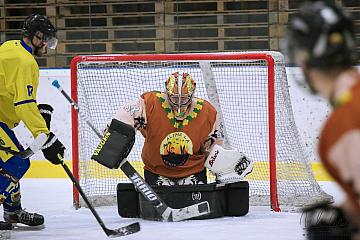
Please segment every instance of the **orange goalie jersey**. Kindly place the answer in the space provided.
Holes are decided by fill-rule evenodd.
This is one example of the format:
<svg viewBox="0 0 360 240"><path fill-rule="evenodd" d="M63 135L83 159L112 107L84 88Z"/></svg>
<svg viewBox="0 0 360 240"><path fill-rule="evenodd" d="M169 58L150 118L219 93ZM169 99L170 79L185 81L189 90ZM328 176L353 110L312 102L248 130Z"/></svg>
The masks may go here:
<svg viewBox="0 0 360 240"><path fill-rule="evenodd" d="M355 207L360 211L360 147L354 147L354 143L360 146L360 78L356 85L352 87L351 91L342 96L346 96L339 106L335 108L333 112L330 116L325 125L322 132L319 143L319 155L326 168L333 178L340 184Z"/></svg>
<svg viewBox="0 0 360 240"><path fill-rule="evenodd" d="M115 116L116 119L131 125L139 129L145 139L142 151L142 159L144 163L144 168L151 172L162 176L174 178L182 178L199 172L204 169L205 156L206 152L209 152L214 144L222 145L223 141L223 136L220 127L216 110L208 101L198 98L193 98L191 107L186 117L181 121L176 121L174 115L167 101L164 93L155 91L144 93L136 102L130 103L119 110Z"/></svg>

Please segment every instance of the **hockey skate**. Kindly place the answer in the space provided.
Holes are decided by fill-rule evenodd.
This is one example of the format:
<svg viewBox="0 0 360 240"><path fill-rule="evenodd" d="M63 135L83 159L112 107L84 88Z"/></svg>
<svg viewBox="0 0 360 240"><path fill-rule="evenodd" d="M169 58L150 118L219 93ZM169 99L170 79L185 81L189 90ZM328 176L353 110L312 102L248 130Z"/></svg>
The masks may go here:
<svg viewBox="0 0 360 240"><path fill-rule="evenodd" d="M4 211L4 219L6 223L14 224L19 223L29 226L33 227L34 226L40 226L44 224L44 218L42 215L35 213L30 213L26 211L24 210L26 209L21 209L19 210L14 212Z"/></svg>
<svg viewBox="0 0 360 240"><path fill-rule="evenodd" d="M0 239L11 239L11 232L13 228L12 224L10 223L5 222L1 221L0 222Z"/></svg>
<svg viewBox="0 0 360 240"><path fill-rule="evenodd" d="M12 224L7 222L0 221L0 231L3 230L12 230L13 228Z"/></svg>

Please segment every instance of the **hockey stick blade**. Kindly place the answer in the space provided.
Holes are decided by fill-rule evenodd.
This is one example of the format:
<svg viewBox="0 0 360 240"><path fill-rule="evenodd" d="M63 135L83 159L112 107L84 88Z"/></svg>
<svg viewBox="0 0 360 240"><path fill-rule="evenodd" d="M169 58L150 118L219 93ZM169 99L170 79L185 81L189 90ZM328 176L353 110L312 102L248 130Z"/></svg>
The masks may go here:
<svg viewBox="0 0 360 240"><path fill-rule="evenodd" d="M5 147L0 145L0 150L1 150L8 153L21 158L24 159L31 157L34 153L30 148L28 148L25 150L20 152L13 150L9 147Z"/></svg>
<svg viewBox="0 0 360 240"><path fill-rule="evenodd" d="M158 214L162 217L164 221L180 221L188 219L199 216L205 215L210 213L209 203L206 201L199 203L186 207L178 209L174 209L169 207L156 193L145 181L137 172L134 168L129 162L125 160L120 166L121 169L147 201L154 207ZM75 111L85 120L88 125L101 140L102 136L100 133L86 117L85 115L80 114L80 110L77 104L63 89L57 80L52 81L53 86L58 89L61 93L69 102Z"/></svg>
<svg viewBox="0 0 360 240"><path fill-rule="evenodd" d="M209 203L206 201L199 203L186 207L178 209L172 209L172 219L174 222L179 221L185 220L191 218L209 214L210 212L210 210Z"/></svg>
<svg viewBox="0 0 360 240"><path fill-rule="evenodd" d="M83 191L80 185L70 170L64 162L61 163L61 164L63 168L71 180L90 210L103 230L107 236L112 237L118 237L127 235L135 233L139 231L140 231L140 225L138 222L116 229L112 230L107 228L95 209L94 208L89 201L87 197Z"/></svg>
<svg viewBox="0 0 360 240"><path fill-rule="evenodd" d="M102 228L107 236L112 237L117 237L124 236L135 233L139 231L140 231L140 225L138 222L113 230L106 228L103 222L100 217L96 211L92 206L88 200L85 194L69 169L63 161L61 164L67 174L87 204L92 213ZM4 147L0 145L0 150L7 152L15 156L21 157L26 151L27 150L20 152L10 149L9 147Z"/></svg>
<svg viewBox="0 0 360 240"><path fill-rule="evenodd" d="M195 204L182 208L176 209L168 207L167 207L162 215L163 218L167 218L168 221L173 222L181 221L204 215L210 214L209 203L206 201L203 202Z"/></svg>
<svg viewBox="0 0 360 240"><path fill-rule="evenodd" d="M140 224L136 222L132 224L116 229L113 230L105 228L105 232L107 236L112 238L124 236L132 234L137 232L140 231ZM10 223L10 226L8 230L21 231L37 231L41 230L45 228L45 227L43 224L40 228L39 226L34 227L19 225L11 225Z"/></svg>
<svg viewBox="0 0 360 240"><path fill-rule="evenodd" d="M107 229L105 231L108 237L114 238L117 237L129 235L140 231L140 224L137 222L132 224L116 229L113 230Z"/></svg>

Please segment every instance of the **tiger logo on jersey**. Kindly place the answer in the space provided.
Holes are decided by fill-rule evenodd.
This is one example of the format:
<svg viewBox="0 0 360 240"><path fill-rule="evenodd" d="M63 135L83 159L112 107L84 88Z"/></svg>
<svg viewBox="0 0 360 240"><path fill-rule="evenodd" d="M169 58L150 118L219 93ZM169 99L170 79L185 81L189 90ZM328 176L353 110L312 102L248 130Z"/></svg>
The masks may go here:
<svg viewBox="0 0 360 240"><path fill-rule="evenodd" d="M180 166L182 165L188 160L189 156L193 154L193 144L191 140L185 133L181 132L174 132L165 137L160 146L160 154L162 159L166 165L173 167Z"/></svg>

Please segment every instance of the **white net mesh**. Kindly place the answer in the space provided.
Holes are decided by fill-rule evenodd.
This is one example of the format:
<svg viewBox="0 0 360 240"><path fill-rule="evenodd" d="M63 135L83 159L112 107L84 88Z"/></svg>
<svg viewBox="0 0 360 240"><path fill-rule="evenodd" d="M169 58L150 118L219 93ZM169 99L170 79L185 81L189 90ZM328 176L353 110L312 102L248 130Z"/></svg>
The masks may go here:
<svg viewBox="0 0 360 240"><path fill-rule="evenodd" d="M81 111L85 114L97 129L102 130L111 119L118 107L125 103L136 99L145 91L164 90L164 83L170 73L180 70L190 73L197 82L195 96L209 100L221 110L229 144L233 148L243 152L249 157L256 161L253 172L246 178L250 184L251 204L270 205L270 183L276 185L280 207L285 205L292 207L300 206L330 197L321 190L314 178L306 156L302 146L292 111L284 63L281 54L274 52L265 52L275 59L274 72L275 120L270 118L269 123L268 64L264 59L246 60L224 60L225 56L238 56L242 59L255 53L212 54L206 61L202 61L209 69L200 68L198 58L199 54L192 54L194 60L140 61L134 61L130 55L126 61L102 61L98 60L77 62L77 78L72 81L77 87L78 103ZM85 193L97 205L112 204L116 202L116 187L119 182L128 182L127 177L119 170L110 170L89 159L100 140L87 125L84 119L79 118L78 124L79 152L78 160L79 166L79 179ZM130 163L142 174L141 150L144 138L138 132L134 147L128 158ZM276 172L277 186L275 181L270 181L269 148L272 144L276 152ZM269 144L269 124L275 124L275 142Z"/></svg>

